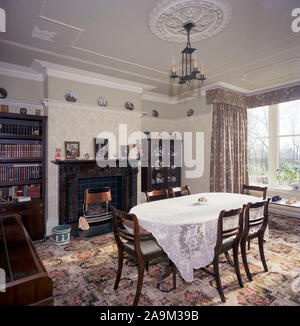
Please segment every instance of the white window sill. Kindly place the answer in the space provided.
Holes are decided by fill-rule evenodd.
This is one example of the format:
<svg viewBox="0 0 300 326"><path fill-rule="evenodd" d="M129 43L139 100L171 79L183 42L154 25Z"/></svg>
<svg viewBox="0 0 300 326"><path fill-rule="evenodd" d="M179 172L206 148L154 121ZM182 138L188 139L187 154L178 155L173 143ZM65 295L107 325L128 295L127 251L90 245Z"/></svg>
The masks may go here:
<svg viewBox="0 0 300 326"><path fill-rule="evenodd" d="M269 187L268 185L268 190L273 191L277 191L289 193L294 192L300 193L300 189L294 189L290 186L271 186Z"/></svg>

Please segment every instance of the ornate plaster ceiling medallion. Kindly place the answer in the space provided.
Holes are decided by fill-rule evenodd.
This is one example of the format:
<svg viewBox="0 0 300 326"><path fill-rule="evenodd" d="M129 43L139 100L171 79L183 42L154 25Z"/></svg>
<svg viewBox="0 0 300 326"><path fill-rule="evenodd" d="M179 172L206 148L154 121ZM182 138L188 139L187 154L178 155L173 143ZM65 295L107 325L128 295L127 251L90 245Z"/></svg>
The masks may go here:
<svg viewBox="0 0 300 326"><path fill-rule="evenodd" d="M149 27L153 34L163 40L176 43L186 43L186 32L183 26L185 23L190 22L194 23L195 27L194 27L190 37L192 42L206 39L217 34L222 31L231 19L231 7L228 0L165 0L154 8L150 16Z"/></svg>

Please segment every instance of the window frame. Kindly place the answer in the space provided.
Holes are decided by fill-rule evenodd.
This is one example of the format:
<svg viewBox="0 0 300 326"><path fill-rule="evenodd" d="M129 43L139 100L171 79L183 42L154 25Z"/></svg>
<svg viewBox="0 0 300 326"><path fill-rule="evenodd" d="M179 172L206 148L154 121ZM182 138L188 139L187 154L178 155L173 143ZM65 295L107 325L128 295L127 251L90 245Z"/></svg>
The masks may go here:
<svg viewBox="0 0 300 326"><path fill-rule="evenodd" d="M269 142L268 159L268 187L281 188L285 189L290 188L289 186L279 185L277 178L277 170L279 167L280 156L279 158L280 150L280 138L287 137L293 137L300 136L300 134L296 134L280 135L279 124L279 104L273 104L275 105L263 106L264 107L268 107L268 126L269 132L268 136L259 136L254 138L268 138ZM248 109L248 113L251 109ZM249 130L248 133L249 136Z"/></svg>

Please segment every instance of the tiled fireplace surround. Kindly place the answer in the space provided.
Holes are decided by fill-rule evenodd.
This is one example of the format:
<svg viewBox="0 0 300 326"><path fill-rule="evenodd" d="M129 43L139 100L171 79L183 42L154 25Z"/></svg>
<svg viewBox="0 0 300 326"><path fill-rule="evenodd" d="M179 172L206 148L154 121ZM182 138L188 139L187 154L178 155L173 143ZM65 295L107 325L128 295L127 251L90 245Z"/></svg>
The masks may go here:
<svg viewBox="0 0 300 326"><path fill-rule="evenodd" d="M73 228L77 229L78 217L82 215L82 209L84 189L89 188L109 186L111 188L112 196L112 201L111 203L114 207L128 211L137 204L137 177L138 169L130 166L124 167L120 167L117 160L117 167L108 167L102 168L98 166L96 160L81 161L67 161L52 162L59 166L59 224L73 224Z"/></svg>

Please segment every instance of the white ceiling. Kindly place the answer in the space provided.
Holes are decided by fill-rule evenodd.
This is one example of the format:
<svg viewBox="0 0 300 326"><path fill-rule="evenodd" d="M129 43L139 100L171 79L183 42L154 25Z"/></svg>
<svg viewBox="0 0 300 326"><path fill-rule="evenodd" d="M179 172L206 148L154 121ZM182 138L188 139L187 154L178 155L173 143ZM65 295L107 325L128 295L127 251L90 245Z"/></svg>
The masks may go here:
<svg viewBox="0 0 300 326"><path fill-rule="evenodd" d="M152 34L148 26L149 18L153 9L161 0L0 0L0 6L7 11L7 33L0 33L0 61L30 67L34 59L71 67L153 86L152 92L176 97L181 91L177 85L172 84L169 77L170 69L173 59L179 65L180 53L184 45L163 41ZM197 50L197 59L204 64L207 78L205 85L220 84L229 85L238 90L249 92L299 81L300 77L300 33L293 33L291 29L291 10L300 6L300 0L227 0L232 6L232 19L222 32L208 39L191 43ZM195 83L193 87L199 87L201 84ZM46 40L35 37L44 36ZM191 88L187 88L183 90L188 92Z"/></svg>

